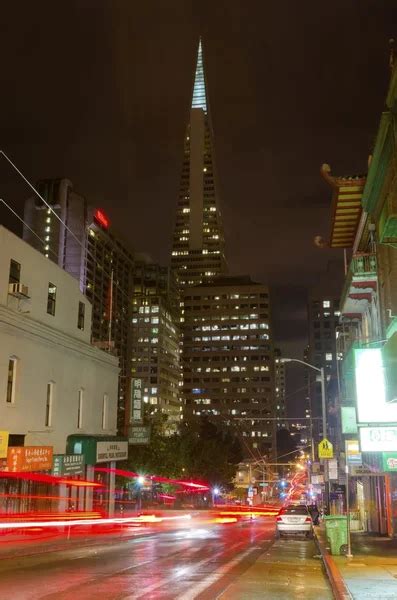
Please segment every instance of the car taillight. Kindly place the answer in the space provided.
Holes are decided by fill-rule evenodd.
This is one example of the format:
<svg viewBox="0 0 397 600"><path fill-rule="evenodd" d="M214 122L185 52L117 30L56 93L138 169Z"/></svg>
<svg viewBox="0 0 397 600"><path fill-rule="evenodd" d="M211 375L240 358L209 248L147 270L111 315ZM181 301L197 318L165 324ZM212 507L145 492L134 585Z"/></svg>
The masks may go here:
<svg viewBox="0 0 397 600"><path fill-rule="evenodd" d="M277 515L276 522L281 522L282 521L282 517L278 516Z"/></svg>
<svg viewBox="0 0 397 600"><path fill-rule="evenodd" d="M311 517L306 517L305 522L312 522L312 521Z"/></svg>

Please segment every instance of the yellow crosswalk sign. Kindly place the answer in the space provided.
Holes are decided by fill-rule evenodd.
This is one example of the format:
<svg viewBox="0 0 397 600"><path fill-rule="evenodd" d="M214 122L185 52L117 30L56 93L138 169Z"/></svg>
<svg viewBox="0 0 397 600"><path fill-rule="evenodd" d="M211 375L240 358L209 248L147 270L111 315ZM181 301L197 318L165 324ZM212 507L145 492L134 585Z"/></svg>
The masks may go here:
<svg viewBox="0 0 397 600"><path fill-rule="evenodd" d="M331 442L328 439L324 438L318 445L318 453L319 459L332 459L333 457L333 446Z"/></svg>

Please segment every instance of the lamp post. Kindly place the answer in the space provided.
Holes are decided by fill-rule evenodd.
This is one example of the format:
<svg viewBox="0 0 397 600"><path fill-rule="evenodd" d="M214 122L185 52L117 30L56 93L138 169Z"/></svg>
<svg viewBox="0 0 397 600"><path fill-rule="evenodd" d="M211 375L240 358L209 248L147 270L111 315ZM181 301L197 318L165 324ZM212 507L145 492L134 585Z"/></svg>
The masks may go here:
<svg viewBox="0 0 397 600"><path fill-rule="evenodd" d="M141 475L140 474L137 478L136 483L138 488L138 492L137 499L138 500L137 505L138 511L140 511L142 507L142 486L144 485L145 481L145 477Z"/></svg>
<svg viewBox="0 0 397 600"><path fill-rule="evenodd" d="M280 361L284 363L295 362L302 364L316 371L320 374L321 391L322 403L322 430L323 438L326 438L327 434L326 406L325 383L325 373L323 367L316 367L316 366L299 359L289 358L281 358ZM328 504L329 506L329 486L327 481L326 483L326 495ZM312 460L314 460L314 445L313 434L312 437L311 443L312 453ZM325 468L326 474L328 478L328 468ZM312 423L312 413L310 417ZM325 461L324 468L327 464ZM313 431L312 425L311 430Z"/></svg>

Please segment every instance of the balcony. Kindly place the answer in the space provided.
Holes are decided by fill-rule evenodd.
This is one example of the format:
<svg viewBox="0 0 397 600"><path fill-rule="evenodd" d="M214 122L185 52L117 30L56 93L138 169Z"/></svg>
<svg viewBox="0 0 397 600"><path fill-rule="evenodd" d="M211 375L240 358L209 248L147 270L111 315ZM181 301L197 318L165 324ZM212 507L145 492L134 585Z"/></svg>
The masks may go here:
<svg viewBox="0 0 397 600"><path fill-rule="evenodd" d="M356 253L352 258L346 278L341 297L341 312L343 317L352 318L360 318L372 301L373 294L377 289L377 258L375 253Z"/></svg>

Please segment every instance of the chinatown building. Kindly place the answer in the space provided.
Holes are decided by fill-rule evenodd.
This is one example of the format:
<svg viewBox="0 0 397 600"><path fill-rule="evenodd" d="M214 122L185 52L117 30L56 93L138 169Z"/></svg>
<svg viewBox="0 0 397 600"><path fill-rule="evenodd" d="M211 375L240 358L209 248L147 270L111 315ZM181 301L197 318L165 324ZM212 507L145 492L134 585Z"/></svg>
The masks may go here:
<svg viewBox="0 0 397 600"><path fill-rule="evenodd" d="M397 534L397 287L397 186L396 182L397 152L395 138L395 122L397 110L397 70L394 66L386 101L386 108L382 114L366 177L355 178L347 186L341 179L333 178L334 196L334 217L330 246L342 248L351 255L341 296L340 309L340 325L337 335L337 349L340 367L341 432L345 448L341 455L340 466L346 460L349 470L349 492L354 508L353 519L361 529L393 536Z"/></svg>

